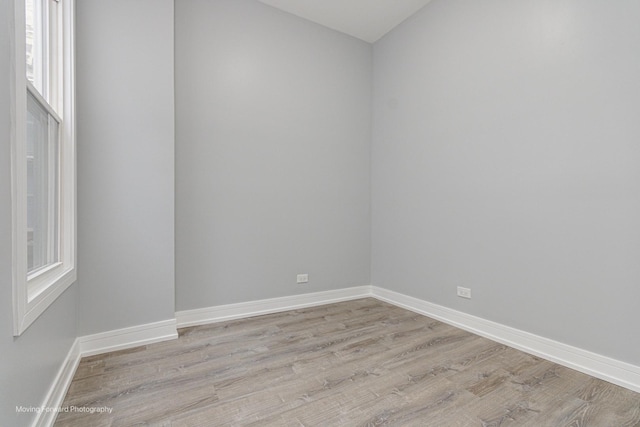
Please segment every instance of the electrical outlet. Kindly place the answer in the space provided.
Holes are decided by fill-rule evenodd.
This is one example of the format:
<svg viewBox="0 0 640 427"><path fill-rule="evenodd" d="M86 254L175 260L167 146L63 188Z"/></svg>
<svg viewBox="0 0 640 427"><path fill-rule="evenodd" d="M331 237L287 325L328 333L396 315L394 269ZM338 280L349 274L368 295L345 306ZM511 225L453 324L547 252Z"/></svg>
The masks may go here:
<svg viewBox="0 0 640 427"><path fill-rule="evenodd" d="M308 274L298 274L297 277L297 283L300 284L304 283L308 283L309 279Z"/></svg>
<svg viewBox="0 0 640 427"><path fill-rule="evenodd" d="M457 295L460 297L464 298L471 299L471 289L458 286L457 289Z"/></svg>

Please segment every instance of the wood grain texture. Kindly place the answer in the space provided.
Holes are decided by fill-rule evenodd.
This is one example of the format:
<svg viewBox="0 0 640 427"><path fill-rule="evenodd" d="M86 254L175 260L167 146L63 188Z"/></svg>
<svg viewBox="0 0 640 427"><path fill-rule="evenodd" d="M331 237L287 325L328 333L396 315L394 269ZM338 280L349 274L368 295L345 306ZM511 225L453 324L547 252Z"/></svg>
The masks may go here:
<svg viewBox="0 0 640 427"><path fill-rule="evenodd" d="M640 426L640 394L633 392L469 333L437 321L373 299L362 299L318 307L182 329L177 340L86 358L81 361L63 406L82 408L107 406L114 409L110 414L67 412L59 415L55 426L382 426L604 426Z"/></svg>

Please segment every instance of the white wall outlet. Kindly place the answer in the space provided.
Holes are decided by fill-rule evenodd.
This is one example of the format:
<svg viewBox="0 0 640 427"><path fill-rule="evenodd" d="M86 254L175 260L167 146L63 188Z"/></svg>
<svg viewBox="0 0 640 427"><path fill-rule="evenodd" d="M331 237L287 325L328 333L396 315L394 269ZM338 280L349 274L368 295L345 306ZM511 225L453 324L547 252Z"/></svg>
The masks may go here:
<svg viewBox="0 0 640 427"><path fill-rule="evenodd" d="M308 274L298 274L297 277L297 283L300 284L304 283L308 283L309 279Z"/></svg>
<svg viewBox="0 0 640 427"><path fill-rule="evenodd" d="M457 289L457 295L460 297L464 298L471 299L471 289L458 286Z"/></svg>

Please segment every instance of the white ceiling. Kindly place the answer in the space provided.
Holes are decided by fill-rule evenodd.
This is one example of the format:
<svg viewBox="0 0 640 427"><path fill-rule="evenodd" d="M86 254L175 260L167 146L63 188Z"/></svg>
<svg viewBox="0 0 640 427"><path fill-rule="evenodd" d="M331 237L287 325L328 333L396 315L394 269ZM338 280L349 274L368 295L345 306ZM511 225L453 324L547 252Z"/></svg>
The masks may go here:
<svg viewBox="0 0 640 427"><path fill-rule="evenodd" d="M432 0L258 0L263 3L352 36L371 43L375 42L407 18L429 3Z"/></svg>

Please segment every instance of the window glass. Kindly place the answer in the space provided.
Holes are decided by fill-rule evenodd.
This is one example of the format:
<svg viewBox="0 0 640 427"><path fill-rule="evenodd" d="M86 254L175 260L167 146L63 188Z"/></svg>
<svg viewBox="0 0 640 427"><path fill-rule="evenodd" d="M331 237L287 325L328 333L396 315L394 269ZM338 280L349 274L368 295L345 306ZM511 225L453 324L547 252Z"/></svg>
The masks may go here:
<svg viewBox="0 0 640 427"><path fill-rule="evenodd" d="M26 72L27 80L30 81L40 94L46 97L45 79L47 56L47 42L45 34L46 28L46 21L43 0L25 0L26 26Z"/></svg>
<svg viewBox="0 0 640 427"><path fill-rule="evenodd" d="M27 103L27 136L26 140L27 158L27 256L28 272L31 273L58 261L58 164L58 123L40 104L29 92Z"/></svg>

